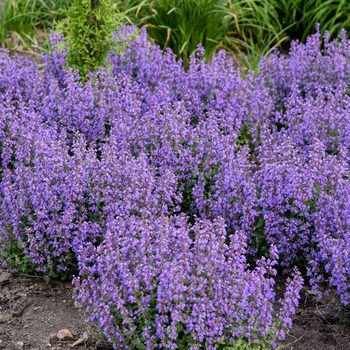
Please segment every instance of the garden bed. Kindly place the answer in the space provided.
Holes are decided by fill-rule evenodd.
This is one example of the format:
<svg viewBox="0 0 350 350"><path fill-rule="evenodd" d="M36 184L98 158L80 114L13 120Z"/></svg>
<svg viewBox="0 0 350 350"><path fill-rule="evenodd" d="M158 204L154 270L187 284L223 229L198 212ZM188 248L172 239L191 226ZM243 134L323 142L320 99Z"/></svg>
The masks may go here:
<svg viewBox="0 0 350 350"><path fill-rule="evenodd" d="M53 37L53 53L41 65L2 53L0 63L3 70L0 82L1 152L0 261L9 269L21 272L17 277L2 271L2 346L24 348L70 346L58 341L53 334L63 328L70 328L73 342L88 333L88 346L97 347L94 332L85 323L85 319L97 326L114 348L151 349L155 348L206 349L268 349L294 325L281 347L289 349L326 349L348 347L348 314L339 315L334 306L347 308L350 302L349 269L350 222L343 219L350 217L350 141L348 108L350 101L348 86L350 43L343 33L336 42L323 41L319 33L309 38L307 45L293 44L289 58L275 54L261 61L259 74L242 74L223 51L207 64L203 59L204 50L199 48L186 71L170 51L164 52L149 43L145 31L127 47L124 57L112 52L108 58L111 66L90 74L82 82L78 72L65 68L66 54L60 35ZM71 298L71 284L44 285L44 280L26 277L36 273L48 280L73 280L75 299L86 313L81 319ZM321 291L329 291L333 298L317 303L316 298ZM274 281L278 270L291 278ZM116 36L126 36L133 28L124 28ZM304 279L305 288L300 302L299 295ZM31 337L34 343L26 343L22 337ZM49 315L50 322L40 325Z"/></svg>

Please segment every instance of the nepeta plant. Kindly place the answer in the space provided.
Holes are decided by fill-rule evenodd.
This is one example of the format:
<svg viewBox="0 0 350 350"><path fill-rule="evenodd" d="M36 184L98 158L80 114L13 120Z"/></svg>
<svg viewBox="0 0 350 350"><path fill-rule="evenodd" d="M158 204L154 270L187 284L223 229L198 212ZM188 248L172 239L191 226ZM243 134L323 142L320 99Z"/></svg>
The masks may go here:
<svg viewBox="0 0 350 350"><path fill-rule="evenodd" d="M244 256L246 247L244 234L238 233L231 236L230 244L226 244L226 232L223 220L218 218L213 221L197 221L192 227L185 216L168 217L151 215L146 218L131 215L127 217L119 216L109 221L107 232L101 245L94 249L80 251L79 259L82 277L75 279L76 299L85 304L87 312L91 314L90 321L97 321L108 341L112 342L115 347L148 349L165 348L215 349L222 344L235 347L235 343L244 342L270 347L278 337L283 337L283 329L291 325L290 315L294 313L298 295L302 282L299 274L295 273L278 313L274 316L273 302L275 297L273 276L276 272L274 268L277 257L276 249L272 248L270 258L261 260L253 271L248 270Z"/></svg>
<svg viewBox="0 0 350 350"><path fill-rule="evenodd" d="M37 65L32 62L27 58L18 55L10 56L9 52L5 50L0 50L0 68L1 72L0 79L0 98L22 98L27 102L35 103L36 98L32 98L40 91L40 83L41 79Z"/></svg>
<svg viewBox="0 0 350 350"><path fill-rule="evenodd" d="M345 306L349 306L350 298L349 271L349 244L350 240L349 233L349 209L350 211L349 194L350 187L349 180L349 151L342 147L338 158L328 162L327 167L325 167L324 176L329 178L328 184L320 191L319 204L319 211L315 219L315 229L318 249L314 253L310 262L308 272L311 284L315 290L320 291L319 295L331 292L329 290L325 292L319 287L326 281L336 293L341 304Z"/></svg>
<svg viewBox="0 0 350 350"><path fill-rule="evenodd" d="M288 57L281 54L275 53L263 58L260 63L260 73L256 80L263 83L264 88L269 88L274 97L277 108L284 105L283 99L290 95L293 86L300 90L304 95L308 93L313 93L319 88L325 87L329 85L335 87L344 82L346 83L350 73L349 60L349 41L346 37L346 33L343 29L337 39L330 41L327 31L322 38L318 30L316 34L308 37L306 44L301 44L296 41L292 43L290 52Z"/></svg>
<svg viewBox="0 0 350 350"><path fill-rule="evenodd" d="M315 210L315 204L316 200L314 194L315 178L310 176L314 164L306 159L290 138L280 135L275 137L271 135L269 139L265 138L263 145L260 147L258 156L259 168L254 176L258 189L257 209L263 221L263 238L258 230L253 236L257 249L264 247L258 244L261 239L265 239L267 243L276 245L281 257L281 265L289 267L298 258L301 264L305 263L305 259L311 250L313 239L313 224L312 215Z"/></svg>
<svg viewBox="0 0 350 350"><path fill-rule="evenodd" d="M74 241L79 234L86 215L85 195L87 188L87 162L92 161L91 155L85 148L85 141L78 137L72 148L74 155L69 154L68 147L63 133L59 135L52 129L44 128L37 124L35 129L20 125L17 119L17 125L11 126L12 132L11 137L17 139L17 143L13 145L5 143L2 160L4 169L1 185L2 200L1 205L1 225L2 229L1 246L1 254L8 267L28 272L42 272L49 278L55 278L70 279L73 274L77 273L77 264ZM35 119L35 115L31 121L33 128ZM27 116L34 112L29 110ZM80 243L85 242L81 238Z"/></svg>
<svg viewBox="0 0 350 350"><path fill-rule="evenodd" d="M348 256L343 251L348 245L348 204L349 152L348 119L349 42L344 38L325 44L321 51L319 34L311 37L306 45L295 44L290 57L274 55L262 63L260 75L250 74L243 79L230 58L223 51L214 56L210 63L204 63L202 47L191 58L186 72L170 51L164 51L148 41L145 31L125 49L124 57L111 52L107 59L111 68L101 67L82 82L74 69L65 69L66 51L56 49L46 57L44 71L18 57L12 58L6 53L0 54L0 146L1 166L0 231L1 259L11 266L28 271L41 271L51 276L79 274L77 297L87 305L87 311L97 310L95 317L111 341L124 340L130 347L133 338L140 347L164 346L204 347L247 346L270 344L279 334L277 322L290 326L289 314L301 282L298 277L289 287L287 300L276 319L272 316L273 280L264 273L281 267L290 272L295 264L309 272L316 289L323 278L336 290L344 306L348 303ZM117 41L129 36L136 29L125 27L115 34ZM248 269L245 259L248 255L256 268ZM54 38L58 44L63 37Z"/></svg>

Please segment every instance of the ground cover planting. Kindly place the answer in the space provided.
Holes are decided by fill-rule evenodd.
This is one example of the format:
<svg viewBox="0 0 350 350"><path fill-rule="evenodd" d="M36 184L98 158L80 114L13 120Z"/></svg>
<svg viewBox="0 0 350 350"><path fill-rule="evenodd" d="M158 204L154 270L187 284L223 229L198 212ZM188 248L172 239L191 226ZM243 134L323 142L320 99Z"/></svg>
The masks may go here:
<svg viewBox="0 0 350 350"><path fill-rule="evenodd" d="M350 43L344 31L335 41L316 33L304 44L293 43L289 57L275 53L261 61L258 74L243 75L223 50L207 63L202 46L191 56L187 70L170 50L164 51L149 40L145 29L125 47L124 54L110 52L106 64L84 78L66 65L67 53L63 35L52 36L53 53L45 56L43 68L25 58L2 51L0 55L0 192L0 262L9 269L73 281L76 301L82 304L91 321L97 323L106 339L116 348L245 349L265 349L273 347L290 327L304 280L309 282L319 297L330 292L344 309L349 305L349 131L349 61ZM274 277L279 273L288 275L284 296L277 301ZM115 40L132 36L136 27L123 27L114 35Z"/></svg>

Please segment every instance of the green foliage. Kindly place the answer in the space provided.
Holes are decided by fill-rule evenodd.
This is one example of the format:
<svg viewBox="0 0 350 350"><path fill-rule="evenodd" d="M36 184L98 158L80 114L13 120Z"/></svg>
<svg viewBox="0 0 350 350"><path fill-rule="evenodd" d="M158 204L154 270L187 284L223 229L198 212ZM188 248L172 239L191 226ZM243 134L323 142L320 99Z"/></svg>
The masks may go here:
<svg viewBox="0 0 350 350"><path fill-rule="evenodd" d="M151 299L149 307L146 311L140 313L141 305L138 304L139 298L136 303L129 303L125 305L128 310L132 310L137 316L131 322L132 326L137 326L131 331L127 334L124 333L125 341L132 349L136 349L143 350L145 349L143 332L146 327L150 327L155 318L156 313L157 315L156 302L156 292L154 292ZM118 313L116 309L112 307L111 312L113 316L115 325L121 327L125 327L124 324L130 322L123 317L123 316Z"/></svg>
<svg viewBox="0 0 350 350"><path fill-rule="evenodd" d="M237 140L236 151L239 151L244 145L248 144L252 150L254 147L253 142L253 138L250 124L247 122L243 124L240 130Z"/></svg>
<svg viewBox="0 0 350 350"><path fill-rule="evenodd" d="M58 270L56 267L63 263L59 262L59 258L55 257L54 248L50 248L50 253L51 253L47 260L47 271L45 272L45 276L48 280L53 281L59 279L63 281L72 281L73 276L77 276L79 271L77 258L74 252L71 249L65 257L64 266L67 268L64 270Z"/></svg>
<svg viewBox="0 0 350 350"><path fill-rule="evenodd" d="M343 0L273 0L274 5L277 9L279 20L284 28L289 27L286 31L292 39L298 39L304 42L308 36L314 33L316 25L318 22L322 31L329 30L331 38L335 38L343 27L349 32L350 26L350 19L349 17L350 7L349 1Z"/></svg>
<svg viewBox="0 0 350 350"><path fill-rule="evenodd" d="M169 47L182 59L186 68L188 64L190 55L195 52L200 43L205 49L205 58L209 59L218 49L223 48L231 52L238 60L240 64L247 64L246 56L253 54L260 60L261 54L267 54L269 50L285 39L283 33L283 26L279 23L277 13L274 5L271 1L251 0L238 1L226 0L146 0L140 1L130 0L125 2L120 0L116 3L119 11L125 14L129 23L133 23L141 27L147 27L148 33L162 49ZM257 67L257 62L253 65Z"/></svg>
<svg viewBox="0 0 350 350"><path fill-rule="evenodd" d="M185 213L191 217L192 217L191 212L192 214L193 200L193 185L194 181L190 181L193 183L189 184L185 184L179 180L179 184L180 192L182 192L182 200L180 205L181 211L181 212Z"/></svg>
<svg viewBox="0 0 350 350"><path fill-rule="evenodd" d="M304 15L300 24L303 30L302 40L305 41L307 36L315 32L315 26L319 22L321 31L328 30L331 38L335 38L343 27L348 31L350 28L350 19L349 15L350 11L350 2L346 0L315 0L311 1L305 1L303 9L303 15Z"/></svg>
<svg viewBox="0 0 350 350"><path fill-rule="evenodd" d="M149 12L154 14L145 20L148 29L148 33L155 41L159 45L164 49L169 46L183 61L185 67L188 66L190 54L195 53L199 44L202 44L205 49L205 57L210 58L215 51L220 47L225 40L225 35L231 30L235 30L236 26L234 14L229 12L229 8L226 5L227 1L223 0L196 0L192 1L184 0L163 0L150 3Z"/></svg>
<svg viewBox="0 0 350 350"><path fill-rule="evenodd" d="M257 71L262 56L268 56L275 48L280 46L283 42L288 40L286 33L288 27L284 27L279 20L277 10L274 1L250 0L244 1L233 1L231 11L237 14L238 22L238 32L230 33L227 43L223 46L230 51L238 61L239 66L248 70Z"/></svg>
<svg viewBox="0 0 350 350"><path fill-rule="evenodd" d="M123 333L126 345L130 345L131 349L146 350L144 335L142 333L146 327L151 329L155 337L153 344L159 344L155 332L154 323L157 312L156 305L156 289L152 294L152 298L150 302L150 307L144 312L139 312L141 306L136 303L129 303L124 305L129 311L133 311L135 316L131 321L130 326L136 326L127 334ZM259 336L257 342L254 343L250 342L243 336L236 338L233 343L229 343L223 339L220 343L215 344L215 347L219 350L263 350L270 349L272 344L276 338L276 334L272 333L264 337ZM195 345L202 349L206 349L208 345L205 341L201 342L194 340L189 333L185 333L185 325L181 323L176 324L177 339L171 341L176 343L178 350L186 350ZM112 307L111 312L116 326L123 327L130 321L118 313L116 309ZM167 315L171 318L170 314Z"/></svg>
<svg viewBox="0 0 350 350"><path fill-rule="evenodd" d="M71 5L73 0L37 0L40 6L39 16L40 26L44 28L55 29L55 23L60 21L65 18L68 10Z"/></svg>
<svg viewBox="0 0 350 350"><path fill-rule="evenodd" d="M302 0L273 0L274 6L277 12L279 21L284 29L286 30L286 34L291 38L295 39L296 38L300 38L300 34L302 34L303 26L302 21L303 23L303 4L306 2Z"/></svg>
<svg viewBox="0 0 350 350"><path fill-rule="evenodd" d="M112 35L117 31L122 18L122 16L117 16L114 11L113 0L73 0L73 5L69 8L67 20L59 25L58 29L61 29L66 38L67 54L67 63L71 68L79 70L82 81L86 83L88 73L95 71L101 66L106 66L105 60L109 52L113 50L120 52L125 48L126 43L122 43L112 39Z"/></svg>
<svg viewBox="0 0 350 350"><path fill-rule="evenodd" d="M14 36L23 44L31 45L37 28L54 29L56 21L60 21L66 17L69 6L74 3L68 13L73 19L67 19L72 46L70 50L70 66L78 68L86 67L81 74L84 81L86 72L96 69L104 59L106 52L113 48L110 34L119 26L113 19L116 13L128 23L147 28L150 36L164 49L170 47L183 61L186 68L189 63L189 57L196 51L198 44L202 44L206 51L205 59L209 59L218 49L223 48L231 52L238 65L247 69L257 71L259 62L262 56L266 56L276 47L286 44L292 39L299 39L305 41L307 36L315 32L315 27L318 22L322 31L329 30L331 37L335 37L342 28L350 29L350 2L342 0L180 0L4 0L0 2L0 44L6 47L9 36ZM124 45L118 44L114 48L119 47L121 52ZM89 21L95 22L90 27ZM88 44L94 41L93 46ZM35 41L33 46L38 46Z"/></svg>
<svg viewBox="0 0 350 350"><path fill-rule="evenodd" d="M264 350L269 349L271 348L271 344L275 338L270 335L265 338L261 338L259 342L257 343L253 343L249 342L246 338L242 337L241 337L237 339L232 343L228 343L224 341L223 341L216 345L217 350Z"/></svg>
<svg viewBox="0 0 350 350"><path fill-rule="evenodd" d="M11 270L13 270L27 274L34 275L38 274L37 268L37 264L33 263L25 251L26 247L21 245L19 240L15 238L10 236L9 241L5 243L6 248L1 249L1 258L6 261L7 267ZM52 252L51 257L48 257L46 264L46 270L44 274L47 280L52 281L59 279L63 281L71 281L73 276L77 274L78 270L78 266L76 256L72 251L70 255L67 255L65 260L66 266L71 266L65 270L57 270L57 265L59 265L58 259Z"/></svg>
<svg viewBox="0 0 350 350"><path fill-rule="evenodd" d="M30 1L29 0L25 1L6 0L6 1L0 3L0 41L2 46L5 46L6 39L12 34L16 33L20 35L24 33L32 32L34 29L34 25L38 19L37 2L36 0Z"/></svg>
<svg viewBox="0 0 350 350"><path fill-rule="evenodd" d="M5 260L9 268L17 270L27 274L35 274L35 264L31 263L29 259L25 253L23 247L21 247L18 240L12 237L11 237L9 242L6 242L6 248L1 251L2 258Z"/></svg>
<svg viewBox="0 0 350 350"><path fill-rule="evenodd" d="M265 221L264 217L262 213L260 213L255 220L253 227L253 233L251 237L250 246L254 249L257 251L255 252L253 260L251 256L249 256L249 262L254 266L255 263L257 258L266 257L269 255L270 248L270 244L267 242L265 228ZM257 208L258 211L261 211L261 208Z"/></svg>
<svg viewBox="0 0 350 350"><path fill-rule="evenodd" d="M149 35L163 48L169 47L188 65L189 57L196 49L200 42L206 50L206 59L210 58L214 52L221 48L228 49L241 67L256 71L258 70L258 64L262 56L267 56L274 48L289 44L291 39L299 39L305 41L307 36L315 32L316 23L320 23L321 31L328 30L334 38L341 28L350 29L350 20L348 14L350 10L350 3L344 0L272 0L266 1L258 0L137 0L116 0L118 12L125 14L127 21L141 27L147 27Z"/></svg>
<svg viewBox="0 0 350 350"><path fill-rule="evenodd" d="M131 25L136 25L140 26L140 24L149 13L147 11L147 6L149 6L149 0L114 0L115 4L116 12L123 15L124 20Z"/></svg>

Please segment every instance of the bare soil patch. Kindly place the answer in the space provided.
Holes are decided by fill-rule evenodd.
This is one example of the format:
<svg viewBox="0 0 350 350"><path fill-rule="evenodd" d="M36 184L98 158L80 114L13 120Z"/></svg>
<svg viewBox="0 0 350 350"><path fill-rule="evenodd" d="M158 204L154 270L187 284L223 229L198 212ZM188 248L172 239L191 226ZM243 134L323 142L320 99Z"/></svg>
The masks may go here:
<svg viewBox="0 0 350 350"><path fill-rule="evenodd" d="M346 350L350 349L350 317L349 313L339 307L335 307L334 299L330 298L319 301L314 292L306 285L301 292L301 298L299 305L293 318L293 326L286 338L283 342L279 342L280 350ZM284 282L278 279L276 284L278 296L278 291L283 289Z"/></svg>
<svg viewBox="0 0 350 350"><path fill-rule="evenodd" d="M96 350L112 348L100 340L96 329L86 322L84 316L73 303L72 296L72 286L68 283L61 283L49 284L42 278L29 277L17 274L12 274L0 268L0 349L11 350L27 350L49 349L53 350L78 349ZM58 340L57 332L63 329L68 329L73 336L73 340ZM84 338L84 332L88 339L75 347L70 347L79 339Z"/></svg>

